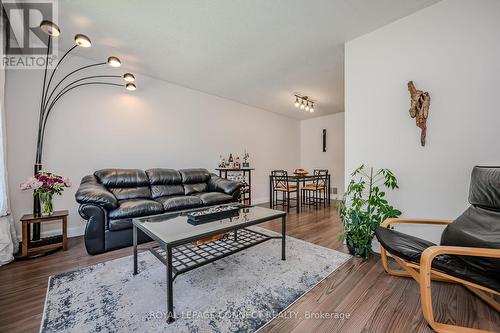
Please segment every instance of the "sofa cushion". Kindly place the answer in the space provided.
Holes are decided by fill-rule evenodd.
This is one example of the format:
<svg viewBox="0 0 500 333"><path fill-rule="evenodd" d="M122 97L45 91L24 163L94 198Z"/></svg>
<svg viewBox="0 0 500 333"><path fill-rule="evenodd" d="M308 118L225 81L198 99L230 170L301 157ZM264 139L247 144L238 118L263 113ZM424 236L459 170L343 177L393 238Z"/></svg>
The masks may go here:
<svg viewBox="0 0 500 333"><path fill-rule="evenodd" d="M126 219L115 219L117 220L110 219L108 222L108 229L111 231L116 231L128 229L132 228L132 218L128 218Z"/></svg>
<svg viewBox="0 0 500 333"><path fill-rule="evenodd" d="M145 186L140 186L138 187L127 187L113 188L109 188L109 190L118 200L139 199L139 198L150 199L151 197L151 191L149 187Z"/></svg>
<svg viewBox="0 0 500 333"><path fill-rule="evenodd" d="M197 193L193 194L193 196L197 196L202 201L204 205L211 205L227 203L232 201L233 197L229 195L223 193L217 192L207 192L203 193Z"/></svg>
<svg viewBox="0 0 500 333"><path fill-rule="evenodd" d="M185 189L184 189L183 185L152 185L151 188L151 194L153 199L154 199L165 196L182 195L185 193Z"/></svg>
<svg viewBox="0 0 500 333"><path fill-rule="evenodd" d="M162 205L164 210L167 211L178 210L201 206L204 204L201 199L195 196L187 196L182 195L178 196L170 196L162 197L155 199L156 201Z"/></svg>
<svg viewBox="0 0 500 333"><path fill-rule="evenodd" d="M163 212L163 208L161 204L153 200L141 199L133 199L129 200L122 200L118 202L118 207L109 211L107 216L111 219L118 219L140 217L150 215L159 214Z"/></svg>
<svg viewBox="0 0 500 333"><path fill-rule="evenodd" d="M151 191L149 185L149 179L144 171L137 169L105 169L94 172L94 176L119 200L122 200L144 198L149 199L151 198Z"/></svg>
<svg viewBox="0 0 500 333"><path fill-rule="evenodd" d="M188 169L178 170L181 175L183 184L187 184L206 183L209 181L210 177L210 173L206 169L198 168L196 169Z"/></svg>
<svg viewBox="0 0 500 333"><path fill-rule="evenodd" d="M94 174L99 180L102 184L108 188L128 187L149 186L149 182L148 178L146 174L143 170L135 169L103 169L95 172Z"/></svg>
<svg viewBox="0 0 500 333"><path fill-rule="evenodd" d="M195 184L185 184L184 187L184 193L185 195L189 195L194 193L205 192L208 190L208 186L207 183L197 183Z"/></svg>
<svg viewBox="0 0 500 333"><path fill-rule="evenodd" d="M157 168L152 168L154 169L149 169L145 171L149 179L150 185L178 185L182 184L182 180L181 175L178 171L173 169Z"/></svg>

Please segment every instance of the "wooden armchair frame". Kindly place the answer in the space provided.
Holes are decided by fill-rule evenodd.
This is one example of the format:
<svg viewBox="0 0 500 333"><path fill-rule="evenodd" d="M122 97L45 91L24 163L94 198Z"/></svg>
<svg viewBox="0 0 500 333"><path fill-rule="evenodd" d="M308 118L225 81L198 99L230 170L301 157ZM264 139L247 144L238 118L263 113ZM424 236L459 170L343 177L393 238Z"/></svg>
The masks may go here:
<svg viewBox="0 0 500 333"><path fill-rule="evenodd" d="M416 264L405 260L391 254L392 258L404 269L402 270L394 269L389 266L387 258L387 252L381 245L381 256L383 267L388 274L399 277L411 277L420 285L421 304L424 317L428 323L436 332L443 333L483 333L488 331L446 324L435 322L432 305L431 282L434 281L456 283L460 284L479 297L498 312L500 312L500 304L487 294L500 295L500 293L491 289L453 276L439 271L432 268L432 263L435 257L445 254L456 255L477 256L495 258L500 258L500 249L476 248L468 247L446 246L436 246L428 247L421 255L420 264ZM380 226L387 228L396 223L438 225L446 225L452 222L448 220L423 220L415 219L396 218L385 220Z"/></svg>

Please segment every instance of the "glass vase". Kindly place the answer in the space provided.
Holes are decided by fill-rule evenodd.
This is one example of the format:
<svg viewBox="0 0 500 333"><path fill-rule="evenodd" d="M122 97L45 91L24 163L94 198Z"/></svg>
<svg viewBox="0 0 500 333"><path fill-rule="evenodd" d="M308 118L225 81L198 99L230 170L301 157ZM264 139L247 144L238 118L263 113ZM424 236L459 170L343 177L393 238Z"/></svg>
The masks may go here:
<svg viewBox="0 0 500 333"><path fill-rule="evenodd" d="M54 211L53 206L53 193L40 193L39 196L40 197L41 211L43 215L52 215Z"/></svg>

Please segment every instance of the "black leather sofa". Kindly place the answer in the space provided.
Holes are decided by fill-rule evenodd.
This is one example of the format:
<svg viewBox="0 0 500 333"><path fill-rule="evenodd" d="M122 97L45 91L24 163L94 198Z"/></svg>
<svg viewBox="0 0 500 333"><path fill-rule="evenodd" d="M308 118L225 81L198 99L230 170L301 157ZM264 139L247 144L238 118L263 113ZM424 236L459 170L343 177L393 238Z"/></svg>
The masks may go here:
<svg viewBox="0 0 500 333"><path fill-rule="evenodd" d="M79 213L87 221L84 239L88 254L96 254L132 245L132 219L138 217L219 204L238 201L242 183L221 178L204 169L189 169L179 170L156 168L144 171L136 169L103 169L84 177L75 195L76 201L80 204ZM149 237L139 231L138 236L138 242L150 241Z"/></svg>

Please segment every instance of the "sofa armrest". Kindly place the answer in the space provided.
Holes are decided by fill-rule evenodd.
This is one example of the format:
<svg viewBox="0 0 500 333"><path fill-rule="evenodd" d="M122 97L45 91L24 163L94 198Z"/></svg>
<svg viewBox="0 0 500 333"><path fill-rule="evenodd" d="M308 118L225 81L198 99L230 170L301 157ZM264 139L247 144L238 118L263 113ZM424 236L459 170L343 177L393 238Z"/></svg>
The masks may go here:
<svg viewBox="0 0 500 333"><path fill-rule="evenodd" d="M86 224L84 239L85 246L88 253L93 255L94 254L105 252L105 233L107 222L107 213L105 209L100 205L88 204L82 204L79 208L79 213L81 217L87 221Z"/></svg>
<svg viewBox="0 0 500 333"><path fill-rule="evenodd" d="M210 191L212 191L221 192L232 196L236 193L243 187L243 183L238 181L234 181L222 178L214 174L211 174L210 181L209 179L208 186Z"/></svg>
<svg viewBox="0 0 500 333"><path fill-rule="evenodd" d="M92 204L96 205L101 206L108 209L116 208L118 206L118 202L115 196L111 192L107 190L105 186L98 182L97 178L92 175L88 175L83 178L81 182L80 186L75 195L76 201L81 204Z"/></svg>

